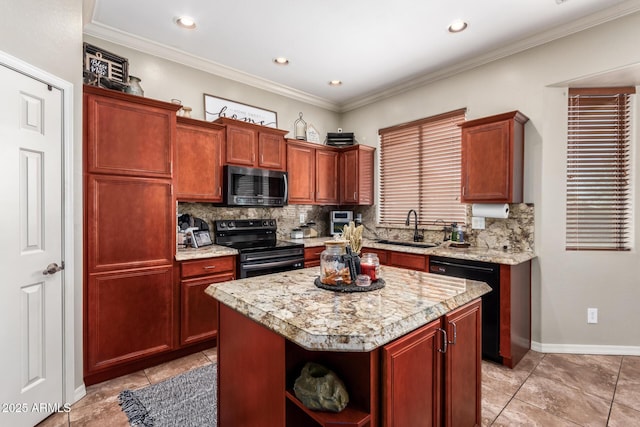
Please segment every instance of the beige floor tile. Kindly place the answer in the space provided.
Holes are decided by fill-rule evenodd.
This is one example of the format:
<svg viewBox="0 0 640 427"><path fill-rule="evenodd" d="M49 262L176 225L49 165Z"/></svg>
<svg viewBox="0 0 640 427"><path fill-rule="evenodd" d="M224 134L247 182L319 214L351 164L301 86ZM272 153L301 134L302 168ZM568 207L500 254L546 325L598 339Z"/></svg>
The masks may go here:
<svg viewBox="0 0 640 427"><path fill-rule="evenodd" d="M636 426L640 425L640 411L633 409L623 405L618 404L614 402L611 409L611 412L607 426L612 427L623 427Z"/></svg>
<svg viewBox="0 0 640 427"><path fill-rule="evenodd" d="M217 361L217 347L213 347L213 348L205 350L203 352L208 359L213 363L216 363Z"/></svg>
<svg viewBox="0 0 640 427"><path fill-rule="evenodd" d="M87 387L87 395L73 405L73 409L93 404L99 402L116 402L120 392L126 389L138 389L150 384L143 370L134 373L96 384Z"/></svg>
<svg viewBox="0 0 640 427"><path fill-rule="evenodd" d="M152 385L154 384L182 373L201 366L212 364L208 357L201 352L198 352L193 354L177 359L165 363L151 368L145 369L145 373Z"/></svg>
<svg viewBox="0 0 640 427"><path fill-rule="evenodd" d="M623 359L620 371L620 377L618 381L614 398L614 402L636 410L640 412L640 357L636 356L625 356Z"/></svg>
<svg viewBox="0 0 640 427"><path fill-rule="evenodd" d="M497 390L493 389L482 383L481 397L482 396L481 412L482 416L482 426L490 426L495 420L508 403L512 396L511 394L507 394Z"/></svg>
<svg viewBox="0 0 640 427"><path fill-rule="evenodd" d="M511 395L515 394L530 374L529 368L533 369L533 366L529 367L527 362L522 366L519 364L513 369L492 362L484 361L482 363L482 384L494 389Z"/></svg>
<svg viewBox="0 0 640 427"><path fill-rule="evenodd" d="M498 427L524 426L531 427L537 426L542 427L575 427L580 425L554 415L537 407L515 399L512 399L496 420L493 426Z"/></svg>
<svg viewBox="0 0 640 427"><path fill-rule="evenodd" d="M127 417L116 402L107 402L105 403L96 403L77 408L72 408L70 415L70 426L75 427L128 427L129 423Z"/></svg>
<svg viewBox="0 0 640 427"><path fill-rule="evenodd" d="M572 421L583 426L602 426L606 425L610 407L610 402L598 397L584 392L571 386L547 378L539 375L534 371L514 397L519 400L530 404L558 417Z"/></svg>
<svg viewBox="0 0 640 427"><path fill-rule="evenodd" d="M38 424L37 423L37 427L69 427L69 414L64 412L59 412L51 415Z"/></svg>
<svg viewBox="0 0 640 427"><path fill-rule="evenodd" d="M533 373L578 389L603 399L610 403L613 399L614 393L622 359L622 356L600 356L584 355L548 354L535 369Z"/></svg>

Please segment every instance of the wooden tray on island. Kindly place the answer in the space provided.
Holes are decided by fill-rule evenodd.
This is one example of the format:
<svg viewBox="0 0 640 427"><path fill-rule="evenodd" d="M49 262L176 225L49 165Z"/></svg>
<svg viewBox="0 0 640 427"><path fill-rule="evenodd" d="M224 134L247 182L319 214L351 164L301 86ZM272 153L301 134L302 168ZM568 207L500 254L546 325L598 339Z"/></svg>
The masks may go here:
<svg viewBox="0 0 640 427"><path fill-rule="evenodd" d="M375 281L372 281L369 286L359 286L354 284L344 285L330 285L324 284L320 281L320 277L316 277L314 281L314 285L322 289L329 290L336 292L342 292L346 293L357 292L367 292L383 288L385 285L385 281L381 278Z"/></svg>

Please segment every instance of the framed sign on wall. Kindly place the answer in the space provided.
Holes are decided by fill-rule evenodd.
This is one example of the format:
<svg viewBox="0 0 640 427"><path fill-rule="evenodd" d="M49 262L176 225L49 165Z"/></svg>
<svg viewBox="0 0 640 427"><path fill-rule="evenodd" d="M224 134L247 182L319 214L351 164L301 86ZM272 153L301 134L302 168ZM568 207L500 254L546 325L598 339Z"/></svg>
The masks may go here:
<svg viewBox="0 0 640 427"><path fill-rule="evenodd" d="M277 113L273 111L215 96L204 93L204 107L205 115L204 119L207 121L214 121L220 117L224 117L234 119L268 127L277 128Z"/></svg>

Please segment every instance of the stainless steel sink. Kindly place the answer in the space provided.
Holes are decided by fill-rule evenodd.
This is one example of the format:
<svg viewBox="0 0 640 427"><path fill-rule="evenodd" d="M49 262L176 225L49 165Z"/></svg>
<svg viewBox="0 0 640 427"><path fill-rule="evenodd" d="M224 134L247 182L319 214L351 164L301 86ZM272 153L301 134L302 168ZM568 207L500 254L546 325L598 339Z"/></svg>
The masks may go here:
<svg viewBox="0 0 640 427"><path fill-rule="evenodd" d="M438 246L435 244L429 243L413 242L397 241L382 239L378 239L377 243L394 245L403 246L423 248L432 248Z"/></svg>

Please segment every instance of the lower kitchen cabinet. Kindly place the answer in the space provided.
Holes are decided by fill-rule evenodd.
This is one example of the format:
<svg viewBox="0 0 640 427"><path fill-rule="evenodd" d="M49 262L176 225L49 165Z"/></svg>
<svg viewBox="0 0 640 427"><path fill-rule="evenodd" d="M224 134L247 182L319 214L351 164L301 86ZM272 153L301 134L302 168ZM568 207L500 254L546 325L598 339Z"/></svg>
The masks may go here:
<svg viewBox="0 0 640 427"><path fill-rule="evenodd" d="M217 336L218 301L205 294L206 287L214 283L218 283L235 279L235 256L230 256L180 262L180 345L186 345L214 338Z"/></svg>
<svg viewBox="0 0 640 427"><path fill-rule="evenodd" d="M308 247L304 249L304 268L320 266L320 256L325 248L324 246L318 246L314 247Z"/></svg>
<svg viewBox="0 0 640 427"><path fill-rule="evenodd" d="M428 271L429 258L428 255L414 254L403 252L372 248L368 247L364 247L361 251L361 253L375 253L378 257L381 265L388 265L396 267L410 269L420 271Z"/></svg>
<svg viewBox="0 0 640 427"><path fill-rule="evenodd" d="M173 346L174 305L177 297L174 290L171 266L94 274L89 275L86 298L85 335L85 374L91 374L171 350Z"/></svg>
<svg viewBox="0 0 640 427"><path fill-rule="evenodd" d="M447 314L442 318L428 324L383 347L382 354L382 408L383 426L390 427L417 426L481 426L481 300L476 300Z"/></svg>

